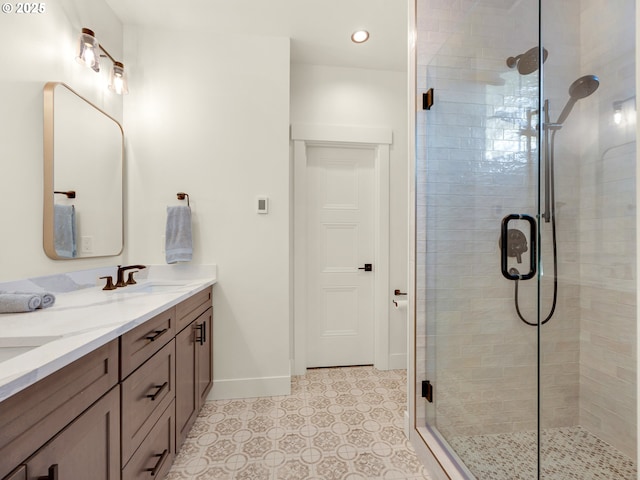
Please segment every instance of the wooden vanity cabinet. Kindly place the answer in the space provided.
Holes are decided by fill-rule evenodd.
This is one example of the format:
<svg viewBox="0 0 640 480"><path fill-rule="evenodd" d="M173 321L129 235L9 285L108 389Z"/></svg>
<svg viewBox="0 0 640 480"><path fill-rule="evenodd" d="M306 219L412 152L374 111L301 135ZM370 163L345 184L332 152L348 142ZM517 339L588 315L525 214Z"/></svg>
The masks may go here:
<svg viewBox="0 0 640 480"><path fill-rule="evenodd" d="M183 313L182 317L178 316L178 324L185 326L176 336L176 448L179 450L191 428L213 384L212 341L213 312L209 288L209 296L201 295L199 304L191 301L191 311Z"/></svg>
<svg viewBox="0 0 640 480"><path fill-rule="evenodd" d="M169 468L193 424L212 385L212 289L208 288L185 300L169 310L160 314L121 337L122 427L122 480L136 480L144 478L163 478ZM135 361L125 357L128 353L136 357ZM157 400L151 401L149 397L157 393ZM132 346L125 349L125 343Z"/></svg>
<svg viewBox="0 0 640 480"><path fill-rule="evenodd" d="M161 479L168 473L179 447L186 437L212 385L212 288L207 288L154 317L116 339L77 360L0 403L0 477L4 480L86 480L133 480L154 478Z"/></svg>

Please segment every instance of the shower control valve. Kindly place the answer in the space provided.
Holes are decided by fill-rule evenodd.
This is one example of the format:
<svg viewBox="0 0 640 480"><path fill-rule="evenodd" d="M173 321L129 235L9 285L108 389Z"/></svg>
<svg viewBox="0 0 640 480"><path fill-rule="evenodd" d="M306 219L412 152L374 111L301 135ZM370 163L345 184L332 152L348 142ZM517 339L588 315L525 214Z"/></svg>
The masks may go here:
<svg viewBox="0 0 640 480"><path fill-rule="evenodd" d="M537 227L535 219L529 215L523 214L510 214L502 218L500 242L499 240L501 263L501 269L503 276L509 280L527 280L533 278L536 272L536 243ZM508 269L508 257L515 257L518 263L522 263L522 254L529 251L529 272L524 274L514 273L512 269ZM528 248L526 235L518 229L513 228L509 228L509 223L514 220L525 220L530 226L529 237L531 248Z"/></svg>

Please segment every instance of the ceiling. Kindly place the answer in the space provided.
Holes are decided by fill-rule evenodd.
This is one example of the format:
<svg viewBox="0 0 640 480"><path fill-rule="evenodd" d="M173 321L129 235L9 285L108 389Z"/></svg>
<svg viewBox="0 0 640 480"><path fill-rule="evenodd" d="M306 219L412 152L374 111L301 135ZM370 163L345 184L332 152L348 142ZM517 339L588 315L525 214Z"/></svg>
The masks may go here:
<svg viewBox="0 0 640 480"><path fill-rule="evenodd" d="M165 0L105 0L124 24L185 30L198 29L221 34L244 34L264 36L285 36L291 38L291 62L384 70L407 71L407 22L408 0L191 0L187 1ZM368 42L358 45L351 42L350 36L356 29L367 29L371 34Z"/></svg>

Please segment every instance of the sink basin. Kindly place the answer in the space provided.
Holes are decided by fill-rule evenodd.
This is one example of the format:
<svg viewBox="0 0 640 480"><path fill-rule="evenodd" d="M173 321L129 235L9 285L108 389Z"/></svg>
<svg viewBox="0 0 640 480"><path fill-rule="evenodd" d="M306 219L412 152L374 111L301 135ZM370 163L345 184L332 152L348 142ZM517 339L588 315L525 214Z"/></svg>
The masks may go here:
<svg viewBox="0 0 640 480"><path fill-rule="evenodd" d="M10 359L46 344L61 338L61 336L30 336L28 337L0 337L0 362Z"/></svg>
<svg viewBox="0 0 640 480"><path fill-rule="evenodd" d="M189 283L181 282L149 282L147 283L142 283L121 288L114 291L116 293L158 293L172 291L185 286Z"/></svg>

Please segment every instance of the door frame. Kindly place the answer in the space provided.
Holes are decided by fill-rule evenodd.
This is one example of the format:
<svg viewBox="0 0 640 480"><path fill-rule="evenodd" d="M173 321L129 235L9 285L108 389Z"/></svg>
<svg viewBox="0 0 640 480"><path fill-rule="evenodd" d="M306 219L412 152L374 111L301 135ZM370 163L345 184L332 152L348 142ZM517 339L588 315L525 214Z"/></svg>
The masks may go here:
<svg viewBox="0 0 640 480"><path fill-rule="evenodd" d="M389 313L391 294L389 290L389 260L390 190L389 181L390 159L390 146L392 142L392 129L384 127L364 127L358 126L293 124L291 128L291 137L293 144L293 278L292 286L293 294L293 331L292 374L303 375L307 367L307 333L306 322L307 300L307 275L306 192L306 184L307 146L370 147L374 150L374 215L375 219L374 234L374 367L386 371L389 367Z"/></svg>

